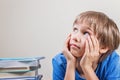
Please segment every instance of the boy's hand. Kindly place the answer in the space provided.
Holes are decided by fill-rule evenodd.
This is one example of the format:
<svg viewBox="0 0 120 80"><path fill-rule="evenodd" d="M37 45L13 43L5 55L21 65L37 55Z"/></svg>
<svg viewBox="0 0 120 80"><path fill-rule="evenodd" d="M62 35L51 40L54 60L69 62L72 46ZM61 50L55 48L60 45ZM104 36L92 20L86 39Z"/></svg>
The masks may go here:
<svg viewBox="0 0 120 80"><path fill-rule="evenodd" d="M83 68L89 68L87 67L92 68L93 68L92 65L93 67L93 63L97 63L99 58L99 43L96 37L92 35L87 35L85 45L85 52L80 62L80 66Z"/></svg>
<svg viewBox="0 0 120 80"><path fill-rule="evenodd" d="M64 56L66 57L67 63L66 71L65 75L64 80L75 80L75 69L76 59L71 53L69 47L70 47L69 44L71 36L72 35L69 35L66 40L64 45L63 52Z"/></svg>
<svg viewBox="0 0 120 80"><path fill-rule="evenodd" d="M66 40L64 46L63 51L62 51L68 62L72 62L75 63L76 62L76 58L72 55L69 49L69 43L71 35L70 33Z"/></svg>

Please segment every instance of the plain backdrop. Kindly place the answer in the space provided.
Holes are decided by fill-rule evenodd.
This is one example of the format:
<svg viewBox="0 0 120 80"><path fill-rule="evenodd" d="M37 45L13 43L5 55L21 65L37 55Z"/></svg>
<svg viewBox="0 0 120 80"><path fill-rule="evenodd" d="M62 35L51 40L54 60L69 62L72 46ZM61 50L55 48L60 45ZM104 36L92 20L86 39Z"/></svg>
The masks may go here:
<svg viewBox="0 0 120 80"><path fill-rule="evenodd" d="M40 74L43 74L43 80L52 80L52 57L53 57L62 50L64 41L65 41L67 35L71 32L72 28L72 25L75 18L78 14L84 11L91 10L100 11L105 13L106 14L116 22L120 30L120 9L119 11L120 4L120 0L0 0L0 57L31 57L42 56L46 57L46 58L40 61L42 65L41 69L39 70ZM116 51L120 52L120 48Z"/></svg>

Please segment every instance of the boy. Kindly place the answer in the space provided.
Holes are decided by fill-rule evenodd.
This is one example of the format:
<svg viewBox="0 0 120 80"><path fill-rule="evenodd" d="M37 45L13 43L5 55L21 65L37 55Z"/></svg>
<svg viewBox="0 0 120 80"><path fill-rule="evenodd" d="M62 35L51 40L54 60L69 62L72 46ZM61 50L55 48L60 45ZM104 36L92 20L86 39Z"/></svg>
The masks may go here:
<svg viewBox="0 0 120 80"><path fill-rule="evenodd" d="M120 41L120 34L116 24L115 24L113 20L111 20L108 16L101 12L93 11L86 11L77 16L77 17L73 24L73 29L72 33L68 36L63 49L62 53L60 53L57 55L52 59L53 67L53 80L120 80L120 56L114 51L119 47Z"/></svg>

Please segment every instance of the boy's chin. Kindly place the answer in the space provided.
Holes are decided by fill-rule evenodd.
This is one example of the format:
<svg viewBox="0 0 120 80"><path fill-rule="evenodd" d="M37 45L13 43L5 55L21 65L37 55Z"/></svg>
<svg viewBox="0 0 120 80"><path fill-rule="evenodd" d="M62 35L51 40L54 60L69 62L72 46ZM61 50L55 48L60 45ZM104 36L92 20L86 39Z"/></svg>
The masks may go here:
<svg viewBox="0 0 120 80"><path fill-rule="evenodd" d="M80 53L76 52L78 51L70 50L71 54L77 58L79 58L83 56L82 53L78 52Z"/></svg>

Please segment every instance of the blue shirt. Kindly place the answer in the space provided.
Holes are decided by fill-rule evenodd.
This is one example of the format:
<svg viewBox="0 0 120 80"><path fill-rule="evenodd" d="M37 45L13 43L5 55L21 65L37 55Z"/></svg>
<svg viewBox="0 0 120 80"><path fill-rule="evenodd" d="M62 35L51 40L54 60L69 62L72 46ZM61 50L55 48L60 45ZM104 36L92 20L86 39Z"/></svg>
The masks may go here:
<svg viewBox="0 0 120 80"><path fill-rule="evenodd" d="M103 61L99 63L95 71L96 75L98 76L99 80L120 80L120 57L115 51L113 52L111 53L113 54L108 55ZM57 54L52 60L53 70L53 80L64 80L64 78L66 70L66 66L67 64L65 56L61 53ZM75 72L75 80L86 80L80 76L77 70Z"/></svg>

